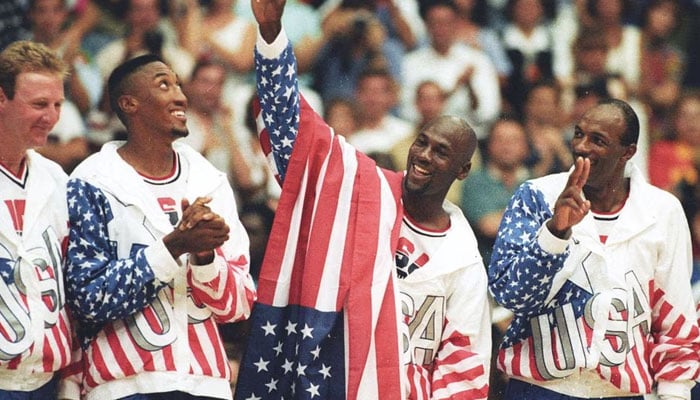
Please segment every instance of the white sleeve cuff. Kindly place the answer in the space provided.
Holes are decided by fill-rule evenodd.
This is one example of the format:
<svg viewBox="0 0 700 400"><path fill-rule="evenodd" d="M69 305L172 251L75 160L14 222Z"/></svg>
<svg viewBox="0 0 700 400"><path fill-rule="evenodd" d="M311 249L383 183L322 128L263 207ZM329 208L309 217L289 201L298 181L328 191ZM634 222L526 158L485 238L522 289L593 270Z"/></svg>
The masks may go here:
<svg viewBox="0 0 700 400"><path fill-rule="evenodd" d="M173 280L177 271L180 266L177 260L174 259L161 239L150 245L144 250L144 254L155 275L156 278L162 282L169 282Z"/></svg>
<svg viewBox="0 0 700 400"><path fill-rule="evenodd" d="M286 48L288 43L288 38L283 28L273 42L268 44L262 37L258 30L257 40L256 45L257 51L265 58L269 59L273 59L278 58L282 51Z"/></svg>
<svg viewBox="0 0 700 400"><path fill-rule="evenodd" d="M553 254L561 254L565 252L568 245L568 239L562 239L557 237L548 230L547 225L547 220L542 225L537 235L537 239L538 243L542 249L548 253Z"/></svg>
<svg viewBox="0 0 700 400"><path fill-rule="evenodd" d="M216 278L219 274L219 258L215 257L211 263L204 265L195 265L190 260L190 268L192 272L192 278L196 281L202 283L206 283L211 281Z"/></svg>

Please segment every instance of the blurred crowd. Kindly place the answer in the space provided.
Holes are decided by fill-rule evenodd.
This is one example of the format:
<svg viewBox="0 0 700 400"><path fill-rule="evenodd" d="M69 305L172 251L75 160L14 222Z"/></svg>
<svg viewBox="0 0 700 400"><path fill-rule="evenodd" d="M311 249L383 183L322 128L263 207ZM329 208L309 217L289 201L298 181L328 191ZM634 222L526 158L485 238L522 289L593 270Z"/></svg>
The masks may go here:
<svg viewBox="0 0 700 400"><path fill-rule="evenodd" d="M683 202L694 240L695 279L700 278L700 65L700 0L287 0L283 23L296 52L303 95L341 136L386 168L403 169L409 145L424 123L445 112L462 116L474 127L481 144L470 177L453 185L449 200L461 206L480 240L482 255L487 262L503 211L517 186L526 179L569 169L573 161L568 144L578 118L599 99L612 96L629 102L641 118L642 132L635 161L652 183L675 194ZM190 135L184 139L228 175L236 192L241 218L251 237L252 274L260 265L280 189L268 170L256 136L255 120L250 105L253 94L253 55L257 28L246 0L4 0L0 6L0 48L17 39L32 39L52 47L73 67L65 85L67 98L50 141L40 152L61 164L67 172L107 141L124 137L124 130L109 108L105 85L111 70L124 60L148 52L160 55L178 74L189 101L188 120ZM494 335L498 335L508 314L494 310ZM494 398L498 398L498 382L492 382Z"/></svg>

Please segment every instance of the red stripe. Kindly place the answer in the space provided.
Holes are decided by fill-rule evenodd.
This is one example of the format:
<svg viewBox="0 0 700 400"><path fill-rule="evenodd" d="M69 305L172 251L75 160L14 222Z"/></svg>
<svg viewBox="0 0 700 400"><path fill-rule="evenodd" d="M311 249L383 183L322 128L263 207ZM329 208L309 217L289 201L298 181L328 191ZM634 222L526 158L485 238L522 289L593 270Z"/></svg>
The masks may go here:
<svg viewBox="0 0 700 400"><path fill-rule="evenodd" d="M43 362L43 371L52 371L53 364L55 359L55 355L53 350L49 343L48 336L45 334L44 338Z"/></svg>
<svg viewBox="0 0 700 400"><path fill-rule="evenodd" d="M330 149L331 153L328 162L326 173L323 179L323 188L320 193L319 201L315 211L314 222L309 235L309 245L304 266L305 273L304 284L304 290L301 296L300 305L307 307L312 307L316 305L324 269L329 250L332 231L334 227L333 222L336 217L338 207L337 206L344 175L344 168L341 149L336 139ZM342 301L345 296L345 292L341 290L338 294L338 300ZM312 172L320 169L321 164L315 168L310 168ZM321 160L316 160L320 164ZM313 190L317 188L308 188Z"/></svg>
<svg viewBox="0 0 700 400"><path fill-rule="evenodd" d="M214 376L221 377L230 378L230 367L223 344L219 335L217 326L209 320L205 322L208 338L213 348L215 359L216 359Z"/></svg>
<svg viewBox="0 0 700 400"><path fill-rule="evenodd" d="M513 372L512 372L514 376L522 376L521 367L520 369L521 357L522 353L523 341L519 341L521 342L515 343L512 347L512 354L513 356L511 360L511 364ZM529 342L532 339L528 339ZM525 360L528 362L531 360ZM533 356L529 358L534 358Z"/></svg>
<svg viewBox="0 0 700 400"><path fill-rule="evenodd" d="M649 370L648 366L645 361L640 355L640 351L643 351L645 346L636 346L636 348L632 350L633 357L635 365L635 369L638 371L642 378L642 382L638 383L644 387L640 389L638 386L638 392L646 393L650 391L652 386L652 383L650 379Z"/></svg>
<svg viewBox="0 0 700 400"><path fill-rule="evenodd" d="M172 345L168 345L170 346L167 346L161 350L164 361L166 366L166 370L169 371L175 371L176 369L174 360L173 351Z"/></svg>
<svg viewBox="0 0 700 400"><path fill-rule="evenodd" d="M371 310L372 302L380 300L372 298L371 291L375 258L377 253L377 248L381 205L380 200L376 194L380 193L379 179L375 171L368 170L368 163L358 162L356 188L375 194L374 202L365 197L366 203L358 198L356 217L363 222L351 221L351 225L355 225L356 233L351 237L347 237L346 248L352 252L351 279L346 310ZM367 312L347 312L349 343L348 390L347 394L350 399L357 398L359 386L364 366L368 356L370 341L373 336L371 313ZM376 346L377 350L393 347L394 341L378 333ZM377 354L378 373L381 360ZM389 343L378 343L386 339ZM384 302L389 294L385 293ZM395 309L393 303L390 308ZM387 304L383 303L382 308Z"/></svg>
<svg viewBox="0 0 700 400"><path fill-rule="evenodd" d="M212 375L212 370L207 360L208 354L205 353L201 346L201 344L197 337L194 326L188 323L188 333L191 351L194 356L195 360L202 370L204 375Z"/></svg>
<svg viewBox="0 0 700 400"><path fill-rule="evenodd" d="M116 379L111 374L104 359L98 346L94 345L91 349L89 356L93 361L88 364L96 367L95 370L99 376L101 382L110 381ZM89 385L93 387L97 386L97 382L91 378L95 377L89 377Z"/></svg>
<svg viewBox="0 0 700 400"><path fill-rule="evenodd" d="M122 372L127 376L135 375L135 370L133 366L123 350L122 346L112 324L107 324L104 329L105 335L107 339L108 345ZM103 360L103 364L97 364L98 366L105 365ZM125 340L132 340L130 336ZM138 346L134 345L134 346L138 351Z"/></svg>

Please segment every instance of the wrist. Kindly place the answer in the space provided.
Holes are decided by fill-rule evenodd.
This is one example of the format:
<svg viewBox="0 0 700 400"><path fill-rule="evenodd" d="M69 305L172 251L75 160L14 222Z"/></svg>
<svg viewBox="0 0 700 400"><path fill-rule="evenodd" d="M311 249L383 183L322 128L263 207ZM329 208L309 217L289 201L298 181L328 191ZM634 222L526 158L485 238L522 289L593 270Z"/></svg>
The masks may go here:
<svg viewBox="0 0 700 400"><path fill-rule="evenodd" d="M190 253L190 263L194 265L206 265L212 263L214 259L215 255L214 250L209 251L194 253Z"/></svg>

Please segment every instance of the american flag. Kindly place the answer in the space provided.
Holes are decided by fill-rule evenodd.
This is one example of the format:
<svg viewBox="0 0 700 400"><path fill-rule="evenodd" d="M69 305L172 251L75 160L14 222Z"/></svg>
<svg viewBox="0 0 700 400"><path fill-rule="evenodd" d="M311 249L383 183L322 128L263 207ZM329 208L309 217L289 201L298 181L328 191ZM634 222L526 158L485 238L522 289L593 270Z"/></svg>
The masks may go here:
<svg viewBox="0 0 700 400"><path fill-rule="evenodd" d="M256 51L256 66L260 112L258 122L262 145L267 151L283 187L259 280L258 299L253 311L250 339L239 376L235 396L239 400L270 399L400 399L402 395L395 291L393 254L400 226L400 174L384 173L367 157L357 152L333 132L299 95L296 77L296 60L286 40L275 56L268 59Z"/></svg>

